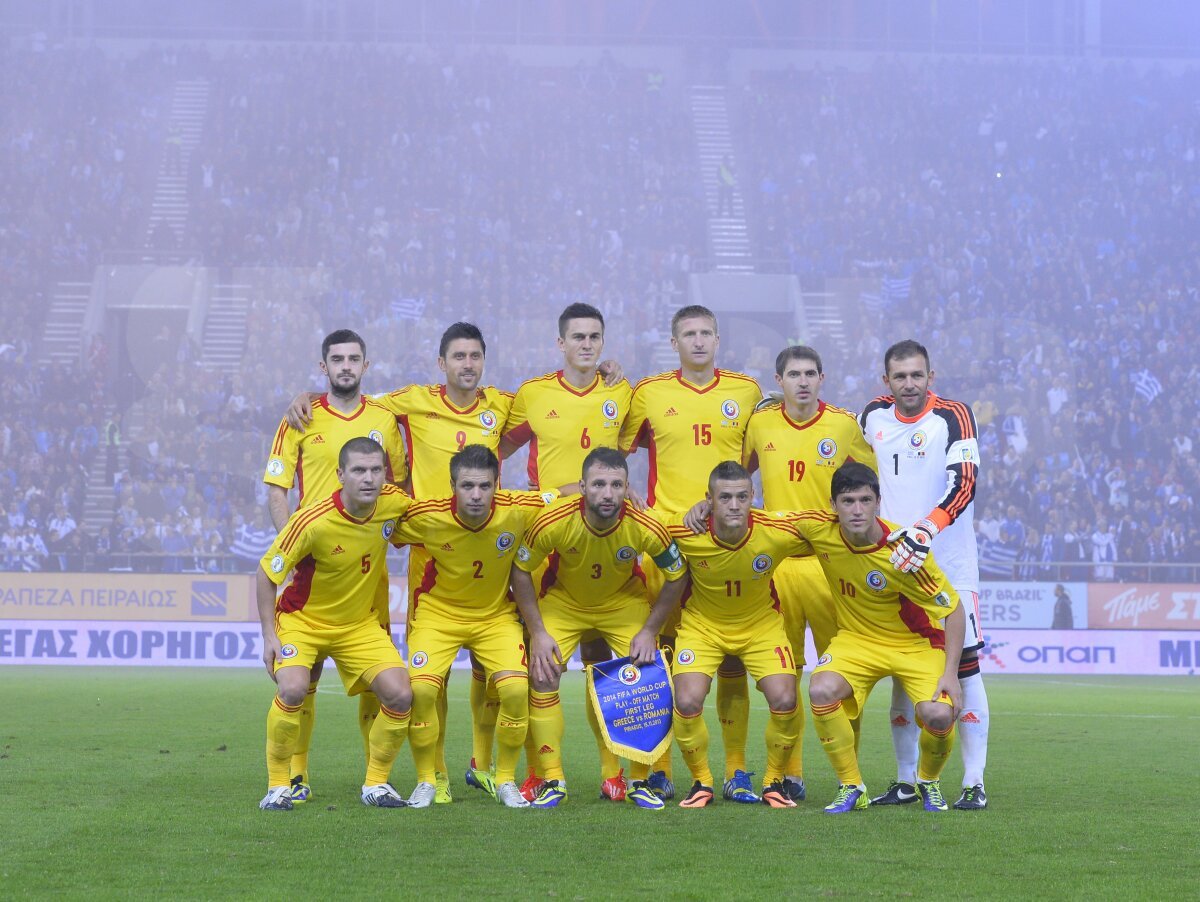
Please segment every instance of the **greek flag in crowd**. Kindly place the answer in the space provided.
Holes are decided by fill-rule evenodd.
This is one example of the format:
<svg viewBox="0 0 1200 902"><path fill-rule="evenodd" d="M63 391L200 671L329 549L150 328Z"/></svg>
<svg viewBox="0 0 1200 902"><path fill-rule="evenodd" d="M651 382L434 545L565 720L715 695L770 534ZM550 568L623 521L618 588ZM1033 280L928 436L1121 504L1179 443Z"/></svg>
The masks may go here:
<svg viewBox="0 0 1200 902"><path fill-rule="evenodd" d="M423 299L417 298L401 298L392 300L390 305L392 313L399 319L416 320L421 317L425 309L426 303Z"/></svg>
<svg viewBox="0 0 1200 902"><path fill-rule="evenodd" d="M1161 383L1148 368L1132 375L1132 379L1135 392L1148 403L1152 402L1163 390Z"/></svg>

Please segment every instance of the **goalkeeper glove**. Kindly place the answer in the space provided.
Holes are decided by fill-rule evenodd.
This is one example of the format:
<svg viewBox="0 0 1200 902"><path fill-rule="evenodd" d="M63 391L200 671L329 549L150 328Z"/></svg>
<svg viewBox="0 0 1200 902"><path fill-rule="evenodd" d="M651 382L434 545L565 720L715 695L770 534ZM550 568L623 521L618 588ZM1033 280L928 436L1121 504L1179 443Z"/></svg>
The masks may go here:
<svg viewBox="0 0 1200 902"><path fill-rule="evenodd" d="M932 539L940 530L930 518L924 518L906 528L896 530L888 536L888 543L897 543L890 558L891 563L898 571L906 573L916 571L922 567L931 549Z"/></svg>

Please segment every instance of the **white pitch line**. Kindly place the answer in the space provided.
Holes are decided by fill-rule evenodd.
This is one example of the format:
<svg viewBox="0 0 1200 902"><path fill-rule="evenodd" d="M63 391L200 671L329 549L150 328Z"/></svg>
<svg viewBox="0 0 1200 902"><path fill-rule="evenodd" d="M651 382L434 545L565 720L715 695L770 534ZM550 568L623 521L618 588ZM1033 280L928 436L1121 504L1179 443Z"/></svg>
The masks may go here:
<svg viewBox="0 0 1200 902"><path fill-rule="evenodd" d="M1197 693L1197 688L1154 687L1113 684L1104 684L1067 680L1039 679L1029 679L1027 682L1049 685L1060 685L1081 688L1111 689L1118 690L1128 690L1142 692Z"/></svg>

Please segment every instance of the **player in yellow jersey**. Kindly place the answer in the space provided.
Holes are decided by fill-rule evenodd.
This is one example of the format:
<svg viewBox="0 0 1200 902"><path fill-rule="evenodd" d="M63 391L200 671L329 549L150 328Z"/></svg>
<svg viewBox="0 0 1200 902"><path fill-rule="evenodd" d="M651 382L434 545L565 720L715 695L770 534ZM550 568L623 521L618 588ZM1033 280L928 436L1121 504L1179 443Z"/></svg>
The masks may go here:
<svg viewBox="0 0 1200 902"><path fill-rule="evenodd" d="M705 306L693 305L678 309L671 321L672 346L679 355L679 369L642 379L634 389L630 413L621 432L621 449L629 454L644 448L649 456L646 502L658 513L680 514L705 495L708 474L720 461L740 458L747 424L763 393L755 380L748 376L714 366L720 337L715 314ZM758 803L746 769L745 753L749 711L749 696L745 667L734 657L723 662L717 673L717 707L725 750L725 797L735 801ZM648 782L665 800L673 797L670 750L660 760ZM662 585L662 577L652 563L645 563L648 597L653 601ZM679 625L674 616L663 627L669 645Z"/></svg>
<svg viewBox="0 0 1200 902"><path fill-rule="evenodd" d="M290 429L285 419L275 433L263 480L267 485L270 516L278 533L291 516L288 494L294 483L298 491L298 510L326 500L338 486L338 455L345 442L354 437L371 437L384 447L387 482L401 484L408 476L402 440L393 415L360 392L361 381L369 366L364 340L354 331L342 329L329 334L323 341L320 368L329 380L329 392L314 396L311 419L303 430ZM292 768L293 802L304 803L311 795L308 760L315 715L316 689L324 663L318 659L311 668L311 682L301 710L301 727ZM365 751L372 723L378 712L378 700L368 691L359 697L359 724ZM384 577L378 584L377 612L381 623L388 624L388 587L385 562L379 561Z"/></svg>
<svg viewBox="0 0 1200 902"><path fill-rule="evenodd" d="M713 801L712 775L708 762L708 733L702 709L714 674L727 654L740 658L768 702L770 712L766 732L767 757L761 801L775 808L796 807L782 789L783 770L797 735L798 715L795 665L771 578L778 564L787 557L810 552L810 546L788 522L751 509L753 487L750 475L737 461L723 461L712 470L706 495L712 506L708 532L698 535L682 524L682 517L673 518L669 531L687 561L692 585L684 596L673 671L675 692L674 733L695 781L680 807L703 808ZM658 600L644 630L658 630L671 610L667 600Z"/></svg>
<svg viewBox="0 0 1200 902"><path fill-rule="evenodd" d="M528 476L530 489L577 489L583 460L593 447L618 447L621 428L629 409L632 389L625 380L606 386L597 369L604 342L604 321L601 312L588 304L576 303L567 306L559 316L557 345L563 356L563 369L524 382L516 393L499 450L504 458L529 443ZM586 707L605 778L600 791L613 800L623 800L627 788L619 762L604 744L590 703ZM583 641L580 651L584 664L602 662L611 656L601 640ZM531 773L522 788L526 798L536 797L541 781L531 768Z"/></svg>
<svg viewBox="0 0 1200 902"><path fill-rule="evenodd" d="M411 485L415 499L438 498L450 495L449 462L452 456L469 444L481 444L496 451L513 395L491 386L481 386L487 346L481 331L471 323L457 322L448 327L441 336L437 364L446 381L435 385L412 385L376 396L373 400L387 410L402 428L411 470ZM494 687L486 685L481 668L473 666L471 693L473 756L465 777L468 784L492 793L490 774L495 721L500 703ZM444 804L453 800L443 751L447 719L444 693L440 710L441 733L438 740L437 801ZM409 608L430 556L422 546L414 546L409 551L408 578ZM295 399L288 413L288 421L299 428L310 420L315 396L303 393Z"/></svg>
<svg viewBox="0 0 1200 902"><path fill-rule="evenodd" d="M906 573L893 570L890 561L896 543L889 545L888 537L898 526L879 518L879 479L874 470L860 462L847 462L834 473L831 490L834 513L812 511L789 515L789 520L811 544L837 604L839 629L811 676L809 692L816 731L838 777L840 790L825 812L842 813L867 807L868 798L859 768L850 719L859 715L874 684L889 675L910 697L922 728L916 787L927 811L943 811L948 808L940 790L939 777L952 748L955 718L963 700L957 673L966 622L958 594L930 556L922 569Z"/></svg>
<svg viewBox="0 0 1200 902"><path fill-rule="evenodd" d="M819 352L808 346L791 346L778 353L775 370L782 399L761 405L749 420L741 459L748 470L761 472L763 505L766 509L819 510L828 508L832 475L841 464L852 459L874 466L875 457L853 413L823 402L819 396L825 377ZM787 633L796 658L798 680L805 663L805 628L810 629L818 656L824 653L837 628L834 602L819 563L812 556L783 560L774 576ZM784 789L795 802L805 799L802 759L804 716L800 714L798 738L785 772Z"/></svg>
<svg viewBox="0 0 1200 902"><path fill-rule="evenodd" d="M404 800L388 781L391 767L408 731L412 694L404 663L373 608L380 582L386 582L385 560L389 537L412 501L401 489L386 484L386 452L373 438L352 438L341 447L337 472L341 488L293 514L263 558L257 576L256 595L264 642L263 662L278 688L267 718L268 791L259 807L265 810L289 810L294 807L290 768L300 730L301 707L309 688L311 668L328 655L334 657L347 692L353 695L371 689L382 704L369 732L367 769L361 796L364 804L381 807L405 807ZM276 588L295 569L295 578L276 599Z"/></svg>
<svg viewBox="0 0 1200 902"><path fill-rule="evenodd" d="M423 544L431 556L409 612L408 648L413 690L412 748L418 783L408 801L410 807L425 808L435 799L436 749L439 727L438 699L456 654L464 645L474 653L501 695L496 731L498 749L495 773L495 796L508 807L528 807L515 782L515 770L528 727L528 680L526 647L516 608L508 594L512 561L529 523L557 493L498 492L499 462L492 450L480 445L469 445L450 459L451 497L416 502L391 537L394 544Z"/></svg>
<svg viewBox="0 0 1200 902"><path fill-rule="evenodd" d="M685 584L686 571L674 541L659 522L626 500L629 472L623 455L613 448L593 448L582 465L581 498L566 498L540 515L532 524L519 550L512 578L513 594L530 635L531 667L530 728L538 751L539 771L547 780L532 806L553 809L567 800L567 787L562 762L564 719L558 692L561 673L585 633L595 629L618 654L626 654L648 616L644 579L638 560L641 554L657 562L667 578L661 594L677 605ZM626 800L642 808L661 810L664 802L647 786L648 764L633 763ZM549 560L539 591L535 589L532 574Z"/></svg>

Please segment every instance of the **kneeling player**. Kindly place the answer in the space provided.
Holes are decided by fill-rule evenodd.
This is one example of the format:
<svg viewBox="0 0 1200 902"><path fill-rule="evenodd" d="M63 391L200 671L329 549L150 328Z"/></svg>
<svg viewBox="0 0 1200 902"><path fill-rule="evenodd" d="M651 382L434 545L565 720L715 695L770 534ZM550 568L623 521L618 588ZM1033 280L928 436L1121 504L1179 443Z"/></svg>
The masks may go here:
<svg viewBox="0 0 1200 902"><path fill-rule="evenodd" d="M348 694L356 695L370 688L382 704L368 736L368 765L361 796L364 805L391 808L406 807L403 799L388 782L390 770L408 732L412 693L403 661L372 607L384 569L388 538L412 501L401 489L386 484L384 448L368 437L350 439L341 449L337 474L342 486L327 499L294 513L262 560L257 577L257 601L264 639L264 662L278 689L267 718L268 793L258 806L266 811L293 809L290 766L300 732L301 711L314 662L333 656ZM276 600L275 589L295 567L297 576Z"/></svg>
<svg viewBox="0 0 1200 902"><path fill-rule="evenodd" d="M962 701L957 674L965 620L957 594L930 556L923 569L904 574L891 569L888 536L896 527L879 518L879 481L875 472L863 464L848 461L834 473L831 488L834 513L810 511L788 517L816 551L835 599L839 629L811 677L809 692L816 731L838 777L840 790L825 812L842 813L867 807L868 799L859 768L851 720L858 716L873 686L884 677L891 676L913 702L921 730L916 787L927 811L947 810L938 780L953 745L954 720Z"/></svg>
<svg viewBox="0 0 1200 902"><path fill-rule="evenodd" d="M672 523L669 531L688 563L692 587L685 594L674 664L675 713L674 728L678 743L695 782L680 807L705 807L713 800L713 779L708 760L708 732L703 716L704 702L717 669L728 654L740 658L768 702L770 712L766 733L767 758L762 801L772 807L796 807L782 787L783 772L798 734L796 668L771 578L779 563L789 556L812 553L809 545L788 522L751 510L753 491L750 474L736 461L723 461L710 474L707 496L712 505L708 531L696 536L686 525ZM666 614L666 601L659 597L646 628L659 628Z"/></svg>
<svg viewBox="0 0 1200 902"><path fill-rule="evenodd" d="M662 525L627 502L628 471L624 456L613 448L592 449L583 463L580 498L566 499L541 514L529 529L513 571L513 591L530 636L532 682L530 727L539 758L537 767L547 780L532 806L540 808L555 808L568 798L561 754L564 720L558 693L561 671L588 630L595 630L617 654L626 653L648 616L644 579L638 565L638 555L645 553L658 564L667 580L660 594L672 608L678 603L687 575L677 547ZM624 799L646 809L663 809L663 801L647 786L648 764L631 764L632 783ZM551 562L542 581L540 606L531 576L549 556Z"/></svg>

